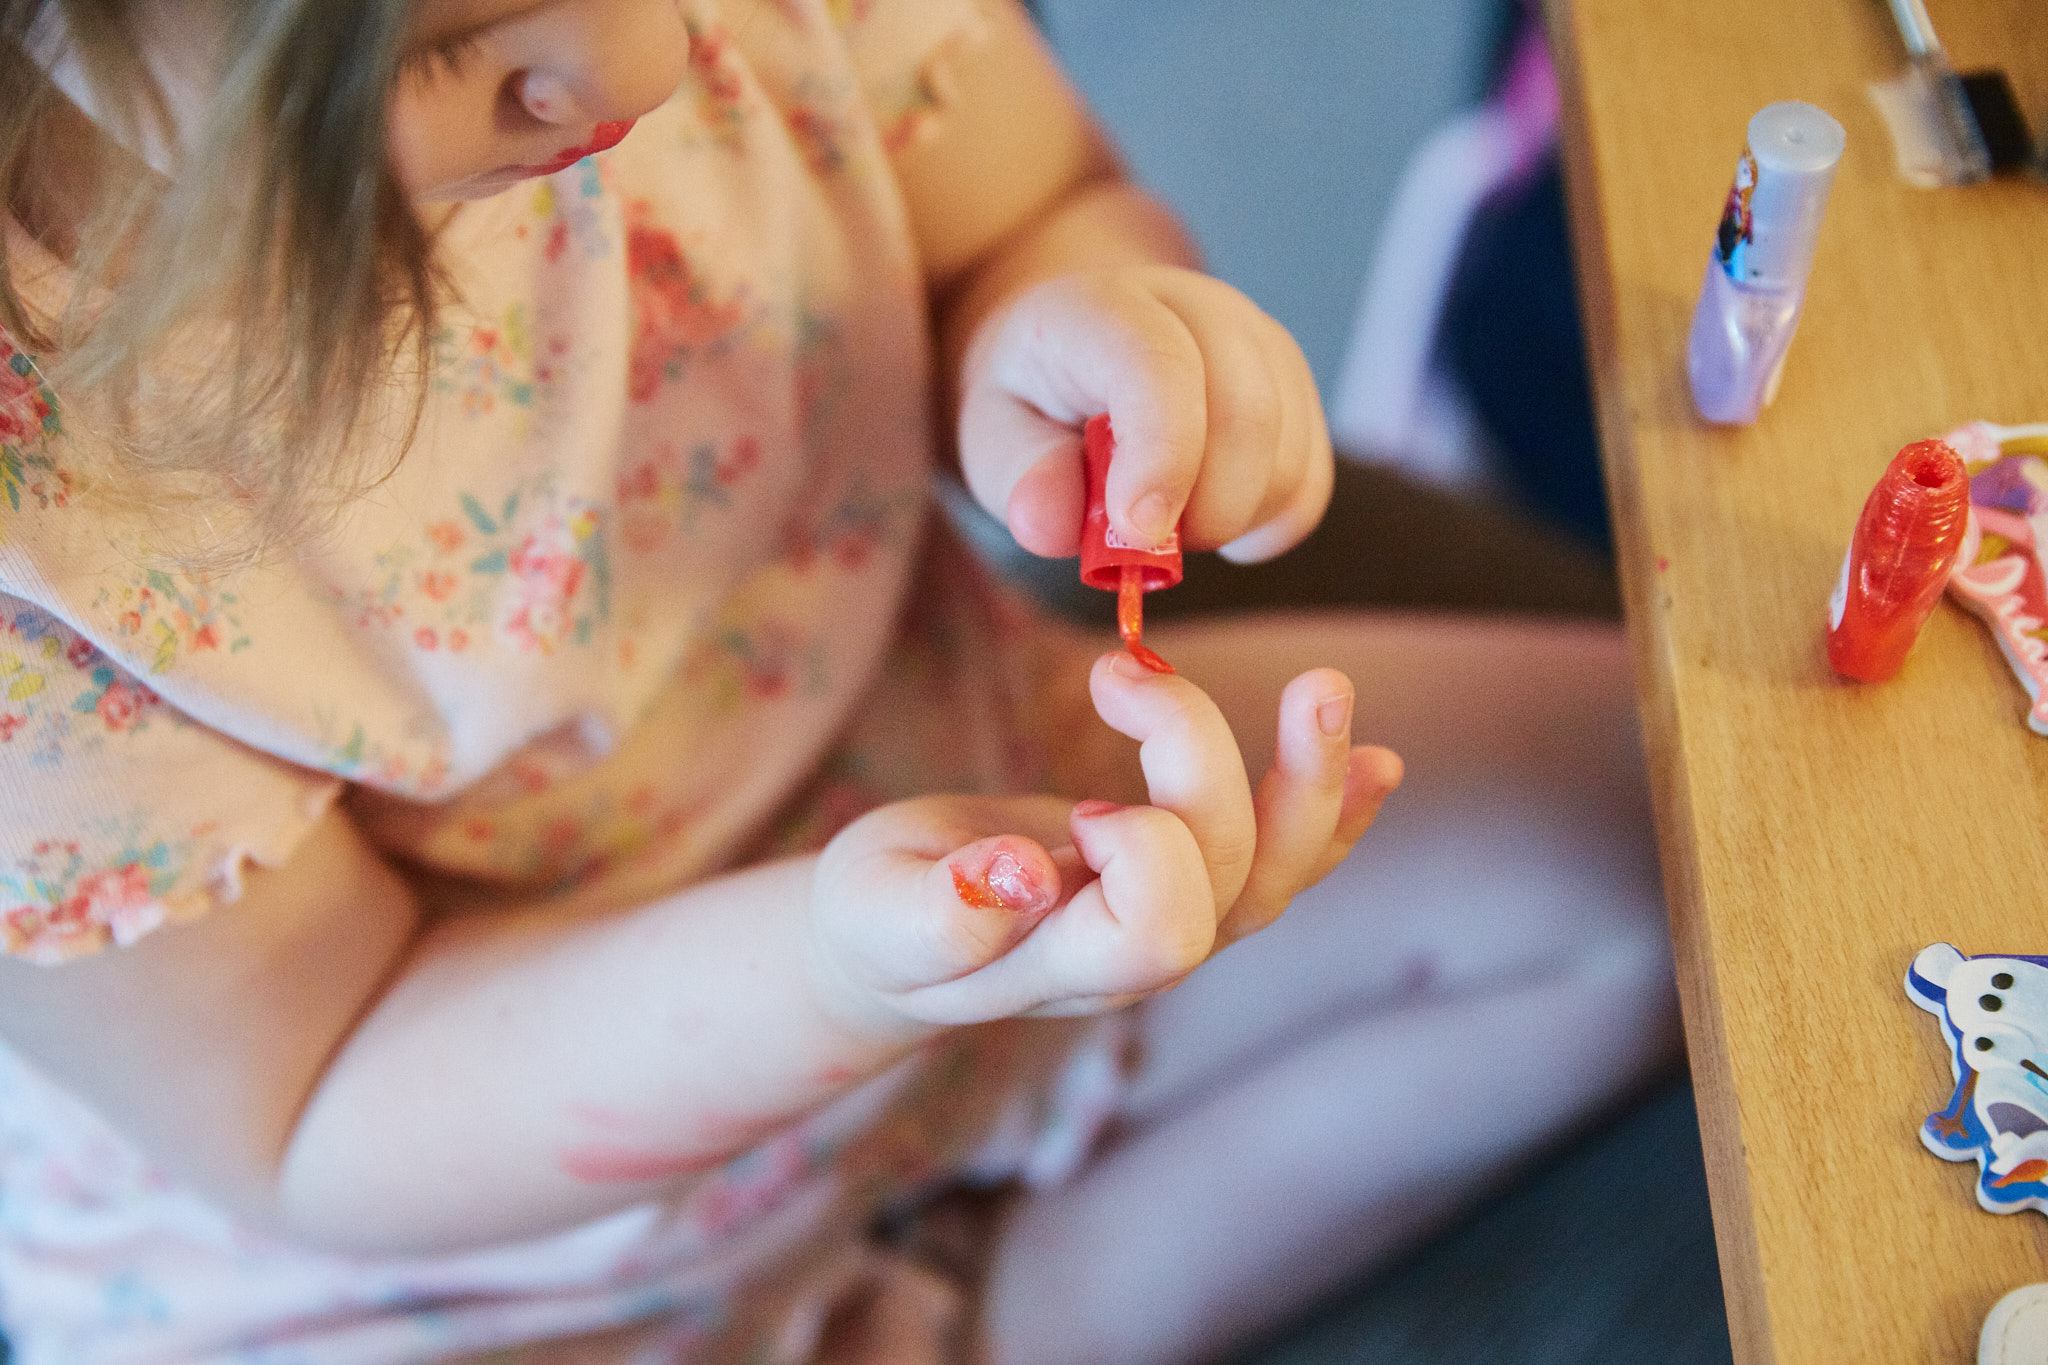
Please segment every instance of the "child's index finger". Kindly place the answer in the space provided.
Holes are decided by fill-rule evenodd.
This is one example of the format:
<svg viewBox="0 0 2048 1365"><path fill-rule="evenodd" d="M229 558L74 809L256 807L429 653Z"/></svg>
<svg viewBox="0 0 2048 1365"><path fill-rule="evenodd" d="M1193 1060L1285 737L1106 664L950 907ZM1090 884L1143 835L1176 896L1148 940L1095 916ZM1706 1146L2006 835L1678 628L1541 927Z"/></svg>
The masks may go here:
<svg viewBox="0 0 2048 1365"><path fill-rule="evenodd" d="M1201 850L1220 912L1236 901L1248 876L1257 835L1251 790L1237 743L1220 711L1201 689L1182 675L1153 673L1119 650L1099 658L1091 676L1091 692L1102 719L1113 728L1138 742L1150 803L1177 816L1188 826Z"/></svg>

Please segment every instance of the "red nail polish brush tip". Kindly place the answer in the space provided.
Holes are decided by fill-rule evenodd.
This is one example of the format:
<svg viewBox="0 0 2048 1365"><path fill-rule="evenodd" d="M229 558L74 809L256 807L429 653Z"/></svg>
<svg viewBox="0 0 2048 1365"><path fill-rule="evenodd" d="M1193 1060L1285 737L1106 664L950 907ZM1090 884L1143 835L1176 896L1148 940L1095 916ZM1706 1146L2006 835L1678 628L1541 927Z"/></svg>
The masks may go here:
<svg viewBox="0 0 2048 1365"><path fill-rule="evenodd" d="M1178 584L1184 575L1178 529L1159 548L1136 547L1121 538L1109 523L1105 504L1106 478L1115 447L1108 414L1091 417L1084 427L1084 459L1087 499L1081 538L1080 578L1087 586L1118 593L1118 627L1126 648L1142 665L1156 672L1170 673L1174 671L1166 661L1142 643L1142 594Z"/></svg>

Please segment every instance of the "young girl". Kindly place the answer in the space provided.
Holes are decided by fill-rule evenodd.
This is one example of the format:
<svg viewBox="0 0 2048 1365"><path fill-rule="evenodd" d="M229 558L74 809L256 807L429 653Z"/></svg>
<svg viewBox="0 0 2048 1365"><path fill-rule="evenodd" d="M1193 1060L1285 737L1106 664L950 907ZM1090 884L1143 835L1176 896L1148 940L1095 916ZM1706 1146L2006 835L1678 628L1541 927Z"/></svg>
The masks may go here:
<svg viewBox="0 0 2048 1365"><path fill-rule="evenodd" d="M1673 1053L1672 1004L1620 643L1606 628L1299 617L1159 632L1167 676L1038 619L988 583L928 512L936 410L970 492L1038 554L1077 551L1080 422L1107 411L1119 442L1106 500L1117 535L1263 559L1300 540L1327 502L1332 462L1309 372L1286 333L1234 291L1199 274L1168 215L1127 183L1019 10L992 0L23 0L0 8L0 146L7 178L0 532L0 1103L0 1315L21 1365L121 1362L1142 1362L1198 1359L1262 1329L1429 1226ZM974 1294L884 1248L873 1230L948 1185L1023 1181ZM1350 745L1355 681L1367 733L1400 746L1415 774L1362 854L1346 857L1402 774L1389 750Z"/></svg>

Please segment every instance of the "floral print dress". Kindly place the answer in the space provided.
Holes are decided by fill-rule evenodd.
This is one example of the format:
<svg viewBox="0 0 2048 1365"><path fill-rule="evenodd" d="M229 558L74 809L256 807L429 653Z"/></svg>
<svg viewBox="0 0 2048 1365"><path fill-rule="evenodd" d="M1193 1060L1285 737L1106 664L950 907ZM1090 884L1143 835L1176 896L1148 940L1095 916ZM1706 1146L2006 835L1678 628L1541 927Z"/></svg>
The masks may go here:
<svg viewBox="0 0 2048 1365"><path fill-rule="evenodd" d="M618 147L459 211L439 238L459 299L444 320L425 413L406 458L315 548L211 579L137 563L75 485L76 432L30 357L0 339L0 949L52 968L188 917L232 913L243 866L280 864L334 802L443 904L550 893L621 905L668 891L760 852L815 846L859 810L912 791L1030 789L1049 777L1028 736L1070 726L1081 699L1063 644L925 527L932 446L920 270L887 154L938 111L940 64L981 22L971 0L680 1L692 36L689 78ZM958 1033L704 1180L684 1195L521 1246L405 1263L327 1256L271 1242L231 1223L20 1059L0 1049L0 1320L21 1365L115 1362L764 1361L804 1359L823 1303L858 1267L874 1210L938 1177L1056 1172L1105 1108L1111 1074L1074 1027L1015 1024ZM10 223L9 260L32 306L61 306L65 271ZM918 581L916 629L900 622Z"/></svg>

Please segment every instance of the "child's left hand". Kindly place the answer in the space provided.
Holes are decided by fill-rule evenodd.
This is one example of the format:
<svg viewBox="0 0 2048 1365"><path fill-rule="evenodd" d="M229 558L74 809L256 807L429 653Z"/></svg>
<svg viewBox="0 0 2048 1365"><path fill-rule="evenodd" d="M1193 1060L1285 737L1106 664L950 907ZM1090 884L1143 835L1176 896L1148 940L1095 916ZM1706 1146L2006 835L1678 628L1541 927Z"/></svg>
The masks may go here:
<svg viewBox="0 0 2048 1365"><path fill-rule="evenodd" d="M1050 797L929 796L885 805L846 826L822 852L813 880L812 927L817 980L841 1016L884 1031L974 1023L1025 1013L1096 1013L1170 987L1219 949L1271 925L1298 892L1322 879L1348 854L1402 777L1399 759L1385 749L1350 745L1351 684L1332 669L1315 669L1294 679L1280 695L1275 761L1254 790L1224 715L1190 678L1146 670L1118 651L1098 659L1089 681L1098 714L1114 729L1138 741L1149 804L1069 803ZM996 859L1010 864L998 883Z"/></svg>
<svg viewBox="0 0 2048 1365"><path fill-rule="evenodd" d="M1269 559L1298 543L1321 520L1334 478L1330 444L1313 377L1292 336L1238 291L1198 272L1160 264L1089 271L1050 279L1024 290L981 323L962 365L960 457L968 487L1029 551L1056 558L1077 555L1084 496L1080 430L1091 415L1108 411L1118 442L1105 497L1113 529L1134 544L1159 545L1178 523L1187 548L1216 550L1239 563Z"/></svg>

